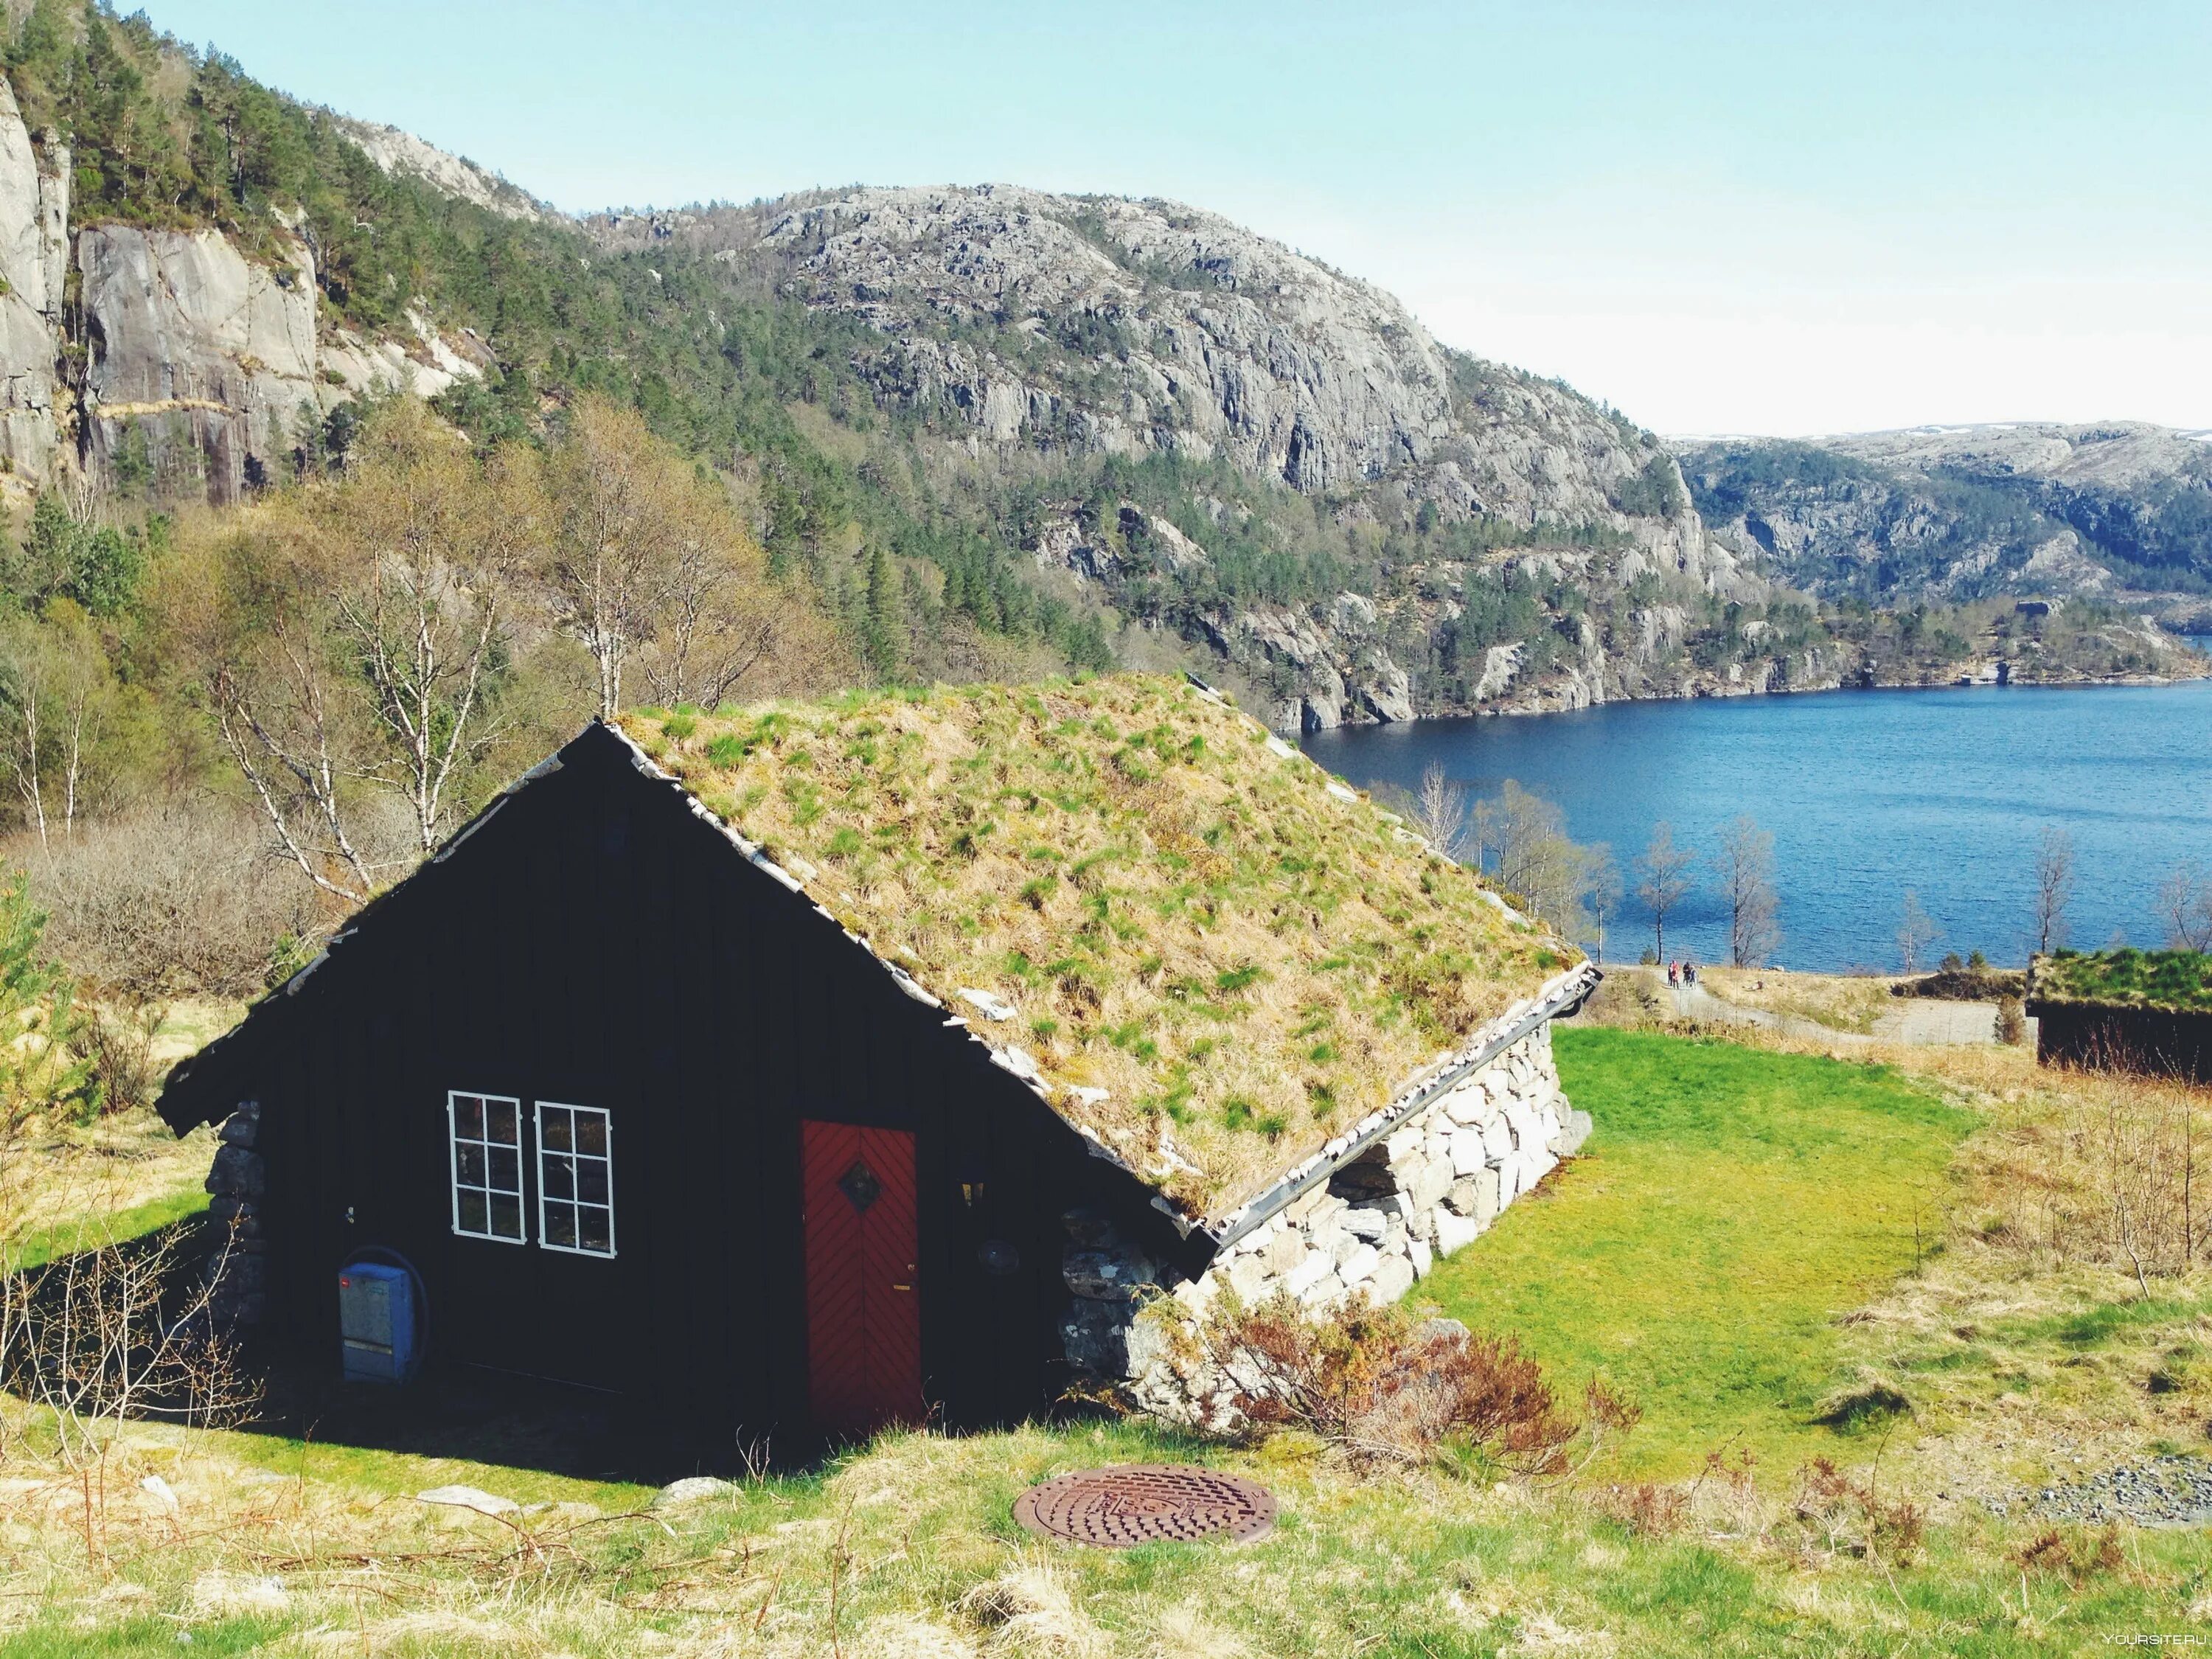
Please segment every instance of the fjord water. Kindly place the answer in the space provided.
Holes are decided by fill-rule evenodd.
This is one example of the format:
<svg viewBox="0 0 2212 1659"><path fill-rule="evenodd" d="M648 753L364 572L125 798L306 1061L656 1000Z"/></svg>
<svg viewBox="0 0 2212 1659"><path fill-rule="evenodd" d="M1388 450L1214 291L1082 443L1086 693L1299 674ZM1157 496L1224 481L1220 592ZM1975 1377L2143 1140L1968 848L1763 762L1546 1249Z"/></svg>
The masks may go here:
<svg viewBox="0 0 2212 1659"><path fill-rule="evenodd" d="M1318 763L1362 787L1413 787L1432 761L1477 796L1495 794L1508 778L1559 804L1576 841L1610 843L1631 894L1607 923L1607 957L1632 960L1652 942L1649 918L1634 899L1632 864L1659 819L1707 856L1728 820L1747 812L1773 835L1784 939L1777 961L1805 970L1898 965L1896 933L1907 888L1944 931L1937 951L1983 950L1995 962L2025 960L2037 844L2046 825L2067 830L2077 851L2078 884L2071 911L2071 943L2100 948L2119 931L2138 946L2165 943L2153 906L2159 884L2178 862L2192 858L2212 868L2212 681L2164 686L1880 690L1623 703L1566 714L1429 720L1311 733L1304 748ZM1668 954L1725 962L1726 921L1709 861L1698 868L1699 890L1668 924Z"/></svg>

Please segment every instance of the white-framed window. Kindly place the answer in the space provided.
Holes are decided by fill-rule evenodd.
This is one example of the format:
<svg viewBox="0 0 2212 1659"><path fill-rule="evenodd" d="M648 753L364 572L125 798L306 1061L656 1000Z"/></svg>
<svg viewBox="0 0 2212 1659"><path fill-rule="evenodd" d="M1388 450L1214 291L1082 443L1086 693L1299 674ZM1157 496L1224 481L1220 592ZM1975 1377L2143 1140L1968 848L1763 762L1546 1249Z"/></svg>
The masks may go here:
<svg viewBox="0 0 2212 1659"><path fill-rule="evenodd" d="M611 1257L616 1252L612 1193L611 1123L608 1110L540 1101L536 1105L538 1156L538 1242L548 1249Z"/></svg>
<svg viewBox="0 0 2212 1659"><path fill-rule="evenodd" d="M520 1102L518 1098L461 1091L448 1092L453 1229L457 1235L524 1244L528 1241L524 1218Z"/></svg>

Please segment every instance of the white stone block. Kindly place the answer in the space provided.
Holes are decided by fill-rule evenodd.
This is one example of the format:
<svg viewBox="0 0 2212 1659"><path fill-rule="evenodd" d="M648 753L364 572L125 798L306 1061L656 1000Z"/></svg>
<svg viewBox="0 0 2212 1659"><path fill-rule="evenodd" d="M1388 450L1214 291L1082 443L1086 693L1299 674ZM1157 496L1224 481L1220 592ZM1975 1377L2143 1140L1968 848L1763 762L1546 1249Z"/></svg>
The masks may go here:
<svg viewBox="0 0 2212 1659"><path fill-rule="evenodd" d="M1484 1224L1469 1217L1455 1214L1448 1210L1438 1210L1433 1218L1437 1254L1449 1256L1477 1237L1484 1230Z"/></svg>
<svg viewBox="0 0 2212 1659"><path fill-rule="evenodd" d="M1336 1275L1346 1287L1357 1286L1376 1272L1378 1263L1384 1260L1374 1246L1363 1243L1336 1267Z"/></svg>
<svg viewBox="0 0 2212 1659"><path fill-rule="evenodd" d="M1471 1128L1462 1128L1452 1136L1449 1146L1449 1163L1455 1177L1469 1176L1486 1165L1489 1155L1480 1132Z"/></svg>
<svg viewBox="0 0 2212 1659"><path fill-rule="evenodd" d="M1411 1288L1415 1280L1413 1263L1405 1256L1390 1256L1382 1260L1370 1280L1361 1287L1379 1304L1395 1302Z"/></svg>
<svg viewBox="0 0 2212 1659"><path fill-rule="evenodd" d="M1304 1299L1310 1290L1322 1280L1334 1276L1335 1262L1332 1255L1323 1251L1310 1251L1284 1277L1283 1286L1292 1297Z"/></svg>
<svg viewBox="0 0 2212 1659"><path fill-rule="evenodd" d="M1407 1254L1413 1267L1416 1280L1425 1277L1433 1267L1434 1255L1429 1244L1419 1239L1408 1240Z"/></svg>
<svg viewBox="0 0 2212 1659"><path fill-rule="evenodd" d="M1495 1162L1501 1160L1514 1150L1511 1135L1504 1117L1502 1114L1484 1123L1481 1133L1487 1161Z"/></svg>
<svg viewBox="0 0 2212 1659"><path fill-rule="evenodd" d="M1441 1103L1441 1115L1453 1124L1463 1127L1478 1123L1487 1112L1489 1104L1486 1094L1479 1079L1468 1079L1454 1089Z"/></svg>
<svg viewBox="0 0 2212 1659"><path fill-rule="evenodd" d="M1202 1313L1219 1292L1222 1281L1211 1273L1185 1282L1175 1289L1174 1297L1183 1307L1193 1313Z"/></svg>
<svg viewBox="0 0 2212 1659"><path fill-rule="evenodd" d="M1410 1214L1418 1214L1433 1206L1440 1200L1455 1177L1451 1164L1444 1159L1427 1160L1413 1170L1403 1197L1411 1206Z"/></svg>
<svg viewBox="0 0 2212 1659"><path fill-rule="evenodd" d="M1249 1255L1239 1258L1230 1265L1224 1276L1231 1290L1249 1307L1266 1299L1272 1278L1259 1258Z"/></svg>
<svg viewBox="0 0 2212 1659"><path fill-rule="evenodd" d="M1384 1143L1384 1161L1394 1171L1402 1164L1419 1157L1425 1133L1424 1125L1414 1123L1401 1127L1387 1138Z"/></svg>
<svg viewBox="0 0 2212 1659"><path fill-rule="evenodd" d="M1333 1272L1317 1279L1296 1294L1296 1299L1303 1305L1310 1309L1321 1309L1341 1300L1346 1289Z"/></svg>
<svg viewBox="0 0 2212 1659"><path fill-rule="evenodd" d="M1535 1115L1527 1104L1517 1101L1507 1107L1506 1116L1516 1149L1525 1151L1541 1145L1547 1137L1540 1132Z"/></svg>
<svg viewBox="0 0 2212 1659"><path fill-rule="evenodd" d="M1395 1206L1390 1212L1373 1206L1354 1206L1346 1211L1340 1219L1343 1231L1367 1242L1377 1242L1385 1235L1395 1217Z"/></svg>

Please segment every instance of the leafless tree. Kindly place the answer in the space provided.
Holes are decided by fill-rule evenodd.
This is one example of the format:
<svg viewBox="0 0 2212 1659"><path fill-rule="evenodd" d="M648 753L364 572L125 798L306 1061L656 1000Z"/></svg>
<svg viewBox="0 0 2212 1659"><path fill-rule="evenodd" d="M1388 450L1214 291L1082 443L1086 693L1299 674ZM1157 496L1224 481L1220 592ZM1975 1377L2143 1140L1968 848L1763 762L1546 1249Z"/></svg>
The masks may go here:
<svg viewBox="0 0 2212 1659"><path fill-rule="evenodd" d="M693 537L675 558L659 629L640 658L646 680L654 699L665 706L691 704L710 708L723 702L775 653L780 634L776 609L784 599L766 587L757 571L742 571L726 552Z"/></svg>
<svg viewBox="0 0 2212 1659"><path fill-rule="evenodd" d="M1558 805L1508 779L1497 799L1478 802L1468 817L1479 856L1486 842L1493 860L1489 872L1501 887L1522 897L1535 915L1565 934L1583 931L1586 902L1597 870L1592 851L1573 842L1566 833L1565 815Z"/></svg>
<svg viewBox="0 0 2212 1659"><path fill-rule="evenodd" d="M1650 914L1655 928L1655 951L1661 960L1665 958L1664 927L1666 919L1696 890L1694 871L1697 857L1693 848L1675 844L1670 825L1662 820L1656 824L1650 842L1635 863L1636 895Z"/></svg>
<svg viewBox="0 0 2212 1659"><path fill-rule="evenodd" d="M1601 965L1605 959L1607 916L1617 911L1624 892L1621 874L1608 844L1597 843L1584 849L1588 863L1588 904L1593 925L1593 960Z"/></svg>
<svg viewBox="0 0 2212 1659"><path fill-rule="evenodd" d="M383 752L374 768L379 781L403 796L412 811L420 854L433 852L447 823L448 797L456 775L499 737L501 722L487 705L518 579L538 540L539 501L520 451L481 466L410 412L379 423L374 447L355 459L347 482L329 493L313 526L333 565L336 614L367 684Z"/></svg>
<svg viewBox="0 0 2212 1659"><path fill-rule="evenodd" d="M1942 931L1922 907L1915 890L1907 889L1904 895L1901 919L1896 935L1899 946L1904 972L1908 975L1917 972L1925 951L1942 937Z"/></svg>
<svg viewBox="0 0 2212 1659"><path fill-rule="evenodd" d="M0 629L0 710L4 710L6 759L28 822L44 850L49 844L49 830L58 817L62 839L71 838L94 794L92 757L112 723L119 688L108 657L83 611L69 599L55 599L44 617L18 616Z"/></svg>
<svg viewBox="0 0 2212 1659"><path fill-rule="evenodd" d="M2075 888L2075 854L2072 838L2065 830L2052 825L2043 830L2033 866L2034 892L2033 925L2038 954L2046 954L2063 945L2068 933L2068 910Z"/></svg>
<svg viewBox="0 0 2212 1659"><path fill-rule="evenodd" d="M453 817L454 786L501 732L492 687L507 653L515 583L538 534L538 497L522 459L480 464L411 404L404 399L380 416L343 482L313 483L256 510L231 529L208 532L169 568L164 610L177 657L196 670L222 741L290 860L322 890L351 904L366 900L393 863L376 858L356 821L364 796L404 799L414 830L401 866L433 850Z"/></svg>
<svg viewBox="0 0 2212 1659"><path fill-rule="evenodd" d="M2158 915L2166 930L2166 940L2170 947L2201 952L2212 951L2212 877L2208 877L2202 866L2191 860L2175 866L2161 883L2157 897Z"/></svg>
<svg viewBox="0 0 2212 1659"><path fill-rule="evenodd" d="M1412 803L1411 814L1416 827L1436 850L1448 858L1458 859L1466 849L1470 833L1468 793L1465 787L1451 781L1441 763L1431 763L1424 770Z"/></svg>
<svg viewBox="0 0 2212 1659"><path fill-rule="evenodd" d="M611 719L621 708L623 676L632 653L657 629L674 581L673 553L687 538L686 509L693 483L686 469L657 447L639 415L593 398L584 398L571 411L568 433L555 448L547 468L553 511L544 583L558 620L590 653L598 668L599 714Z"/></svg>
<svg viewBox="0 0 2212 1659"><path fill-rule="evenodd" d="M1731 963L1739 968L1762 966L1778 947L1780 938L1773 875L1772 836L1747 815L1738 816L1725 828L1713 861L1729 911Z"/></svg>

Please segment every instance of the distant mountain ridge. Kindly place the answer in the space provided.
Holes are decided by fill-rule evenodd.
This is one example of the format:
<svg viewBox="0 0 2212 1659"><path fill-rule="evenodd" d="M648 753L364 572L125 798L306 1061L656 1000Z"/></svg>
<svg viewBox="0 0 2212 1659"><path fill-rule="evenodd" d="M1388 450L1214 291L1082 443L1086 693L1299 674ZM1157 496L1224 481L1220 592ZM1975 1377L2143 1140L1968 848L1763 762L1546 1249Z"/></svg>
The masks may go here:
<svg viewBox="0 0 2212 1659"><path fill-rule="evenodd" d="M2212 615L2212 434L2129 422L1928 427L1794 441L1749 439L1676 440L1687 481L1716 537L1743 553L1764 554L1778 575L1823 597L1963 599L1996 594L2118 599L2178 623Z"/></svg>

